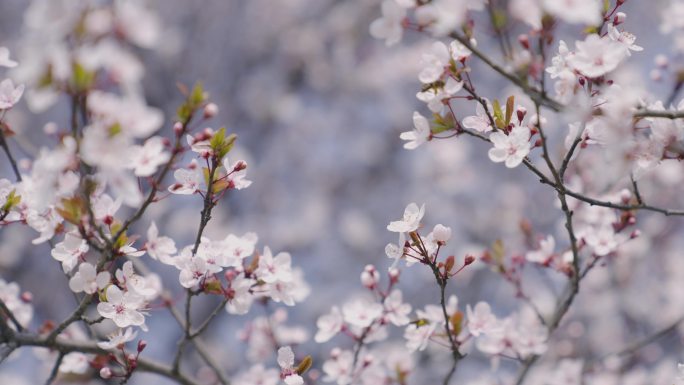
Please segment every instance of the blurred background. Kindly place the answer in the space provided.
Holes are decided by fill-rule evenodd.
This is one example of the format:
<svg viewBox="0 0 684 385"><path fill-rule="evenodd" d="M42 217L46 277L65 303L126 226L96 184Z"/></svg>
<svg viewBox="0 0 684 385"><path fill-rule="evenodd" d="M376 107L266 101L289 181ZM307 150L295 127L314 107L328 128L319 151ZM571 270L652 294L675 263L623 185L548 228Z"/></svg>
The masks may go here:
<svg viewBox="0 0 684 385"><path fill-rule="evenodd" d="M416 98L420 56L431 40L410 32L401 44L389 48L369 36L368 25L380 15L380 0L282 0L158 0L145 3L159 16L160 36L149 49L134 49L144 65L143 91L148 104L161 109L168 116L160 135L170 136L173 115L182 98L175 84L201 82L221 111L211 124L239 135L234 157L247 159L252 187L232 193L217 208L206 233L210 238L253 231L259 234L259 245L293 254L293 265L302 267L313 294L302 304L287 310L288 325L314 332L317 317L363 291L358 276L368 263L385 272L391 261L384 255L384 245L397 239L384 228L389 221L399 218L408 202L426 203L426 226L440 223L452 227L454 236L446 251L461 260L468 252L478 256L497 239L504 239L511 254L526 244L520 222L531 223L535 233L554 233L561 247L567 246L553 194L522 168L509 170L486 159L488 146L466 137L432 142L414 151L404 150L398 133L412 129L412 111L429 112ZM662 297L661 286L684 277L684 271L668 274L641 278L629 294L608 292L607 278L599 278L587 311L578 315L562 353L597 350L571 342L579 336L594 336L614 347L657 326L660 320L642 309L650 299ZM29 247L34 234L30 229L9 226L0 229L0 276L35 294L34 324L67 316L75 306L63 275L49 253L49 246ZM627 69L636 83L646 83L654 95L664 97L671 84L649 80L655 54L671 52L671 41L657 31L665 1L629 1L624 10L628 15L626 27L638 37L637 43L647 48L629 61ZM595 274L613 276L650 258L668 267L667 258L681 257L681 222L647 214L642 231L662 237L634 241L622 259ZM485 299L496 304L495 313L505 316L521 305L512 287L481 263L475 263L448 289L459 297L460 307ZM22 102L7 118L17 135L13 143L18 158L32 158L40 146L54 144L42 134L45 123L68 124L68 101L62 100L42 114L31 114ZM201 205L199 197L174 196L155 205L135 230L143 234L152 219L180 245L191 244ZM267 314L256 306L248 316L221 315L206 334L229 374L244 368L245 347L238 335L250 318ZM149 341L146 355L168 361L181 332L165 310L151 310L150 331L141 336ZM27 350L0 367L0 384L17 385L42 383L50 368ZM0 5L0 45L19 53L27 0L1 0ZM400 287L415 309L437 301L434 279L426 268L405 269ZM543 309L551 311L555 295L548 286L560 288L565 279L560 273L532 271L527 289ZM480 92L491 99L519 92L476 61L472 77ZM652 379L655 372L671 379L657 364L674 362L681 357L681 336L675 332L642 366ZM417 356L422 365L435 365L435 375L426 370L409 382L418 385L440 377L440 364L449 360L442 350ZM478 378L491 364L476 353L459 370L459 379ZM655 177L661 185L676 186L682 181L682 166L675 162ZM556 147L561 146L568 127L561 117L550 117L550 133ZM158 266L166 288L181 294L175 269ZM606 305L632 313L637 329L612 316L602 317ZM300 348L322 363L332 345L309 343ZM483 22L478 35L480 47L493 47L493 34ZM131 384L167 384L157 376L134 375ZM216 302L206 298L196 307L199 315L210 311ZM455 105L458 116L473 115L474 104ZM669 194L664 202L684 206L682 195ZM559 30L559 35L578 36L579 27ZM3 157L0 166L3 178L12 175ZM512 23L513 34L526 31L525 25ZM656 247L650 240L667 239ZM623 286L628 291L633 276ZM671 300L674 308L684 303ZM396 341L402 345L400 329Z"/></svg>

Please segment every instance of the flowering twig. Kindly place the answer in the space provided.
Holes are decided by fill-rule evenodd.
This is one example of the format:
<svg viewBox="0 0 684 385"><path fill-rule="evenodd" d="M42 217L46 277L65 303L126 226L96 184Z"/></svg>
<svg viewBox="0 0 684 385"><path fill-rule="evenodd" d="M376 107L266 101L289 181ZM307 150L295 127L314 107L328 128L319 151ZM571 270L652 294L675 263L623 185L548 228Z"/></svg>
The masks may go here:
<svg viewBox="0 0 684 385"><path fill-rule="evenodd" d="M99 347L94 342L74 341L59 337L53 340L32 334L22 333L16 333L10 338L9 342L13 343L16 347L27 346L50 348L64 354L75 352L88 353L102 355L107 355L111 353ZM174 373L170 367L158 362L143 358L137 358L137 370L144 372L156 373L162 376L173 380L183 385L199 385L199 383L182 373Z"/></svg>

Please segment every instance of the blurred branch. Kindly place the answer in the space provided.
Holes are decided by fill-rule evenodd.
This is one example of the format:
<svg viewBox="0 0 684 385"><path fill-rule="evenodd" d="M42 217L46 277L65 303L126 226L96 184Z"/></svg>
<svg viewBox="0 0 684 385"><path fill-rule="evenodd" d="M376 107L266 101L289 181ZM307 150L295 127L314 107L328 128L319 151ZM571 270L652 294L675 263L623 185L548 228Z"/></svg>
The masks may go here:
<svg viewBox="0 0 684 385"><path fill-rule="evenodd" d="M98 347L96 343L83 341L73 341L59 337L53 340L33 334L23 333L16 333L11 337L9 342L13 343L17 347L28 346L49 348L58 351L62 356L72 352L77 352L101 355L109 355L111 352ZM158 374L183 385L200 385L199 383L182 373L174 373L170 367L152 360L138 357L136 370Z"/></svg>
<svg viewBox="0 0 684 385"><path fill-rule="evenodd" d="M684 119L684 111L664 111L643 109L638 111L634 113L634 118L641 118L650 117L656 118L679 119Z"/></svg>

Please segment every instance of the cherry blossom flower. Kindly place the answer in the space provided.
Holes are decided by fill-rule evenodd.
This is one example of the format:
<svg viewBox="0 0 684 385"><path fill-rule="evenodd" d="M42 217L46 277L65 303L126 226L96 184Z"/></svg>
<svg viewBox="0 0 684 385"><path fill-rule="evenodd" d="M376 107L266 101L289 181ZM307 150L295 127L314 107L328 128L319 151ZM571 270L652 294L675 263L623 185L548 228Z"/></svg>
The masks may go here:
<svg viewBox="0 0 684 385"><path fill-rule="evenodd" d="M615 250L619 244L614 231L610 226L602 226L597 229L588 229L583 238L589 247L591 247L594 253L598 256L603 256L607 255Z"/></svg>
<svg viewBox="0 0 684 385"><path fill-rule="evenodd" d="M173 260L172 255L176 253L177 249L174 240L165 236L159 236L158 229L154 221L153 221L147 231L147 241L144 247L146 252L154 259L159 260L163 263L168 264L173 264Z"/></svg>
<svg viewBox="0 0 684 385"><path fill-rule="evenodd" d="M526 259L531 262L543 264L547 263L553 258L555 245L555 241L553 235L548 235L547 237L539 241L539 249L531 251L526 254Z"/></svg>
<svg viewBox="0 0 684 385"><path fill-rule="evenodd" d="M226 311L231 314L247 314L254 300L254 296L251 292L252 287L257 283L253 279L242 277L244 276L238 276L230 282L230 286L227 294L230 298L228 303L226 305Z"/></svg>
<svg viewBox="0 0 684 385"><path fill-rule="evenodd" d="M351 351L336 348L331 351L331 358L323 363L322 369L325 374L324 381L329 382L334 382L340 385L346 385L352 383L354 375L353 371L354 355Z"/></svg>
<svg viewBox="0 0 684 385"><path fill-rule="evenodd" d="M15 87L11 79L4 79L0 84L0 111L9 109L13 107L20 99L23 94L24 90L24 84Z"/></svg>
<svg viewBox="0 0 684 385"><path fill-rule="evenodd" d="M577 24L598 25L601 21L602 16L601 11L601 2L598 0L543 0L544 9L551 15L559 18L568 23Z"/></svg>
<svg viewBox="0 0 684 385"><path fill-rule="evenodd" d="M342 314L337 306L333 306L330 313L319 317L316 324L319 329L314 338L317 343L322 343L329 340L342 330L343 324L343 319Z"/></svg>
<svg viewBox="0 0 684 385"><path fill-rule="evenodd" d="M138 138L147 138L160 128L164 120L163 113L159 110L155 108L147 106L143 99L121 96L110 93L98 91L94 91L89 94L87 101L89 108L94 116L104 125L110 127L116 125L120 127L122 136Z"/></svg>
<svg viewBox="0 0 684 385"><path fill-rule="evenodd" d="M360 328L364 328L368 327L382 315L383 311L383 306L377 303L364 299L356 299L358 300L353 300L345 304L342 309L342 313L345 321L351 325Z"/></svg>
<svg viewBox="0 0 684 385"><path fill-rule="evenodd" d="M80 236L74 232L70 232L65 235L64 240L56 245L51 251L52 257L58 261L61 262L63 270L66 273L70 272L78 263L81 258L83 258L88 251L89 247L86 241L80 238Z"/></svg>
<svg viewBox="0 0 684 385"><path fill-rule="evenodd" d="M497 328L498 324L498 321L495 315L491 312L491 308L489 304L485 302L478 302L473 309L468 305L466 309L468 330L470 334L476 337L480 336L482 334L486 334Z"/></svg>
<svg viewBox="0 0 684 385"><path fill-rule="evenodd" d="M116 213L120 208L122 204L122 200L123 199L119 198L115 200L109 195L105 193L100 195L92 198L93 213L96 221L101 223L110 224L114 222L114 217Z"/></svg>
<svg viewBox="0 0 684 385"><path fill-rule="evenodd" d="M186 169L180 168L174 172L174 177L177 182L169 187L170 193L188 195L193 194L199 191L203 180L203 176L201 170L198 165L196 159L192 159L190 166Z"/></svg>
<svg viewBox="0 0 684 385"><path fill-rule="evenodd" d="M246 179L246 173L247 163L243 160L239 160L231 164L228 157L223 158L223 165L228 174L226 178L229 183L230 187L239 190L249 187L252 183L252 181Z"/></svg>
<svg viewBox="0 0 684 385"><path fill-rule="evenodd" d="M432 237L434 241L439 243L444 244L451 238L452 232L451 228L440 224L437 224L433 229L432 233Z"/></svg>
<svg viewBox="0 0 684 385"><path fill-rule="evenodd" d="M431 131L429 123L426 118L419 113L420 112L415 111L413 115L414 130L401 133L400 138L408 142L403 145L405 149L413 150L422 144L430 140L431 136Z"/></svg>
<svg viewBox="0 0 684 385"><path fill-rule="evenodd" d="M426 103L429 109L434 113L442 113L450 98L461 90L464 84L463 81L457 81L452 77L448 77L443 86L434 85L426 90L418 92L416 95L417 99Z"/></svg>
<svg viewBox="0 0 684 385"><path fill-rule="evenodd" d="M17 62L10 59L10 50L5 47L1 47L0 45L0 67L13 68L17 66Z"/></svg>
<svg viewBox="0 0 684 385"><path fill-rule="evenodd" d="M240 237L230 233L224 240L220 242L220 247L224 255L222 263L222 267L241 267L244 259L248 257L254 253L256 244L258 240L257 234L252 232L249 232Z"/></svg>
<svg viewBox="0 0 684 385"><path fill-rule="evenodd" d="M137 337L137 332L132 329L129 327L125 329L118 329L118 331L108 336L108 341L102 341L97 343L98 347L102 349L109 350L114 350L119 349L124 346L128 342L132 341Z"/></svg>
<svg viewBox="0 0 684 385"><path fill-rule="evenodd" d="M559 362L552 376L551 382L555 384L564 385L581 385L583 380L583 361L579 359L564 359Z"/></svg>
<svg viewBox="0 0 684 385"><path fill-rule="evenodd" d="M615 70L627 54L628 50L622 43L617 43L606 37L602 38L595 34L589 34L584 41L576 41L576 47L577 49L575 53L569 60L572 67L589 78L596 78Z"/></svg>
<svg viewBox="0 0 684 385"><path fill-rule="evenodd" d="M100 315L113 321L117 327L122 328L130 326L141 326L145 324L145 319L141 311L144 304L143 297L131 292L122 292L116 285L110 285L106 290L106 302L100 302L97 306L97 310Z"/></svg>
<svg viewBox="0 0 684 385"><path fill-rule="evenodd" d="M382 17L377 19L370 24L370 34L375 38L385 40L387 46L390 46L400 42L403 34L403 28L402 23L406 15L406 9L399 4L394 0L384 0L382 3Z"/></svg>
<svg viewBox="0 0 684 385"><path fill-rule="evenodd" d="M136 176L144 177L153 175L159 166L165 164L170 158L170 154L164 150L164 139L160 137L156 136L146 140L143 146L137 146L133 152L132 157L132 164Z"/></svg>
<svg viewBox="0 0 684 385"><path fill-rule="evenodd" d="M72 352L65 355L62 360L58 370L62 373L85 374L90 368L90 361L87 355L79 352Z"/></svg>
<svg viewBox="0 0 684 385"><path fill-rule="evenodd" d="M410 232L417 230L424 215L425 211L425 206L424 204L419 207L416 203L410 203L406 208L403 215L403 218L397 221L393 221L387 226L387 230L394 232L399 232L403 233Z"/></svg>
<svg viewBox="0 0 684 385"><path fill-rule="evenodd" d="M211 268L205 259L197 256L193 256L188 251L176 258L176 267L180 270L179 281L182 286L186 288L191 288L196 287L203 281L204 281L211 272Z"/></svg>
<svg viewBox="0 0 684 385"><path fill-rule="evenodd" d="M446 44L440 41L436 41L430 47L430 51L422 55L421 60L422 69L420 72L418 77L421 82L425 84L432 83L440 79L444 73L445 69L448 67L451 57L449 50Z"/></svg>
<svg viewBox="0 0 684 385"><path fill-rule="evenodd" d="M625 51L628 56L632 54L630 51L638 52L643 51L643 47L634 44L636 40L636 36L626 31L620 31L611 23L607 24L608 35L611 40L624 44L627 50Z"/></svg>
<svg viewBox="0 0 684 385"><path fill-rule="evenodd" d="M404 250L405 238L405 233L401 232L399 236L398 244L388 243L385 248L385 252L388 258L394 259L394 261L388 270L395 269L400 259L404 257L405 248ZM406 263L408 267L417 261L413 258L406 258Z"/></svg>
<svg viewBox="0 0 684 385"><path fill-rule="evenodd" d="M255 272L261 280L267 283L287 282L291 282L293 278L291 267L291 257L289 253L281 252L274 257L269 247L265 247L263 253L259 258L258 268Z"/></svg>
<svg viewBox="0 0 684 385"><path fill-rule="evenodd" d="M85 262L80 264L78 270L69 281L69 287L74 293L84 292L88 294L93 294L99 289L105 288L109 283L111 278L109 272L103 271L98 273L92 264Z"/></svg>
<svg viewBox="0 0 684 385"><path fill-rule="evenodd" d="M564 40L559 40L558 54L552 58L552 64L545 69L546 72L549 73L551 78L555 78L559 77L561 73L567 70L571 70L570 63L569 63L574 55L574 53L570 51Z"/></svg>
<svg viewBox="0 0 684 385"><path fill-rule="evenodd" d="M512 16L526 23L534 30L541 30L542 26L543 9L542 9L540 0L512 0L509 4L508 10Z"/></svg>
<svg viewBox="0 0 684 385"><path fill-rule="evenodd" d="M385 312L386 312L385 316L387 320L396 326L403 326L409 323L411 319L407 316L411 313L411 305L403 302L401 290L394 289L385 299L383 303Z"/></svg>
<svg viewBox="0 0 684 385"><path fill-rule="evenodd" d="M463 119L462 122L463 127L475 130L476 131L484 133L490 132L493 128L492 127L491 122L483 106L479 103L476 104L476 116L468 116ZM489 106L489 102L487 101L487 105Z"/></svg>
<svg viewBox="0 0 684 385"><path fill-rule="evenodd" d="M200 156L208 156L213 154L213 150L210 141L214 134L214 130L210 128L205 128L204 130L196 134L195 136L191 135L186 135L186 139L187 143L190 147L193 152L200 154Z"/></svg>
<svg viewBox="0 0 684 385"><path fill-rule="evenodd" d="M124 286L126 290L141 296L148 302L158 296L161 291L161 281L156 274L151 274L146 277L135 274L132 261L128 261L123 264L122 269L117 269L115 275L119 283Z"/></svg>
<svg viewBox="0 0 684 385"><path fill-rule="evenodd" d="M485 0L434 0L416 9L416 15L420 24L427 26L427 29L435 36L439 37L447 35L450 32L459 28L466 18L466 14L468 10L481 10L484 5Z"/></svg>
<svg viewBox="0 0 684 385"><path fill-rule="evenodd" d="M518 166L530 152L530 131L526 126L515 125L508 135L498 131L491 134L490 139L494 147L488 151L489 159L496 163L505 162L506 167L513 168Z"/></svg>
<svg viewBox="0 0 684 385"><path fill-rule="evenodd" d="M295 356L292 350L289 346L285 346L278 349L277 359L278 363L281 368L281 377L287 385L303 385L304 381L302 377L298 374L294 365Z"/></svg>
<svg viewBox="0 0 684 385"><path fill-rule="evenodd" d="M455 40L450 43L449 47L452 59L456 61L461 61L466 59L471 56L472 52L471 50L457 40ZM470 42L475 46L474 40Z"/></svg>

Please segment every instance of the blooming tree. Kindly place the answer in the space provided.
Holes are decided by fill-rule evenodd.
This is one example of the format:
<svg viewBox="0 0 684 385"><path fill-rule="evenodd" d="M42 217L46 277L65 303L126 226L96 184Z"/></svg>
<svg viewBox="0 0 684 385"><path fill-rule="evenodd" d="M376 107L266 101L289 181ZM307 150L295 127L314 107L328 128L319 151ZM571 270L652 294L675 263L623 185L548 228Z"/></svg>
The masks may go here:
<svg viewBox="0 0 684 385"><path fill-rule="evenodd" d="M326 288L309 286L296 256L260 244L254 231L208 236L207 227L226 200L255 190L247 161L234 149L239 140L233 129L215 127L221 110L201 83L177 85L180 100L172 117L147 103L142 81L145 68L138 54L161 43L162 23L158 15L139 1L92 2L76 1L35 1L27 10L20 55L0 46L0 69L9 71L0 84L0 141L9 174L0 178L0 229L22 227L34 237L22 247L49 249L50 267L58 270L76 302L64 319L37 317L42 302L10 279L0 279L0 368L19 364L21 352L32 347L38 360L47 364L44 383L70 382L126 383L147 372L178 384L408 384L412 383L475 384L666 384L684 380L682 365L668 359L657 365L648 353L664 336L682 332L682 263L669 254L641 270L630 267L638 250L663 250L656 243L677 243L682 230L667 223L684 214L684 209L668 206L679 196L677 166L684 157L684 102L680 95L684 77L681 66L684 2L673 0L667 6L660 29L675 40L671 54L657 56L651 80L673 79L665 99L650 92L627 66L647 51L627 29L626 1L572 0L383 0L376 9L380 16L366 26L372 36L395 48L406 38L428 41L418 59L416 100L425 105L413 113L413 128L398 135L406 151L427 151L437 141L475 141L495 172L514 173L541 188L536 206L554 217L552 227L522 219L513 234L478 233L485 246L465 253L454 246L462 236L451 223L428 225L439 208L411 202L385 228L395 240L383 249L387 257L361 268L359 285L316 310L316 318L295 317L292 327L286 308L301 308L311 293ZM45 125L46 138L31 160L18 161L10 116L24 102L33 114L67 104L65 119ZM156 208L171 199L174 205L200 205L199 214L183 222L189 244L168 234ZM169 313L179 337L163 360L149 354L161 341L143 338ZM476 273L487 274L506 290L506 306L469 291ZM623 322L634 331L623 336L601 327L616 343L608 347L585 331L587 322ZM239 340L206 338L207 331L226 317L240 320ZM643 323L638 305L620 303L622 290L663 310ZM662 275L664 289L649 297L638 291L655 282L650 273ZM245 357L227 357L216 349L241 342ZM503 78L511 88L488 92L486 75ZM429 294L428 301L416 301L414 290ZM213 304L209 311L196 311L198 302ZM429 279L412 285L417 270ZM504 215L493 222L510 228ZM497 187L480 185L478 194Z"/></svg>

